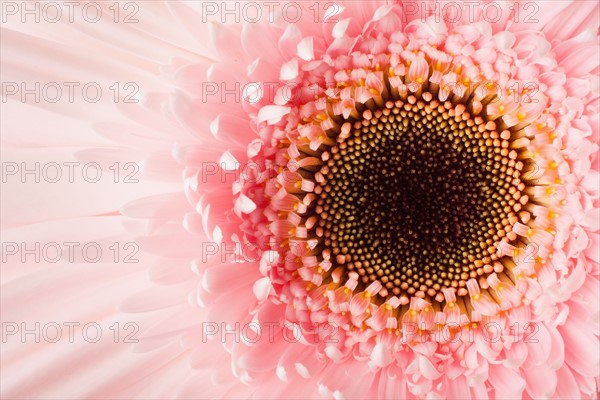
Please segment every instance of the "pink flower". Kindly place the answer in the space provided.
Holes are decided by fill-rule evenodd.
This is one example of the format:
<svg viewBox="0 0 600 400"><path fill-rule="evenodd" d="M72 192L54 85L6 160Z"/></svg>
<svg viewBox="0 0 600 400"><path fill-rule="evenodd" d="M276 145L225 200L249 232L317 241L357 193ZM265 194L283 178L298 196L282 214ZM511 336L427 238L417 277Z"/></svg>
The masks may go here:
<svg viewBox="0 0 600 400"><path fill-rule="evenodd" d="M43 267L17 259L3 267L3 336L45 319L103 321L139 328L139 341L132 349L112 337L100 339L96 348L86 345L87 337L59 338L56 343L10 343L2 357L4 397L365 398L507 398L594 398L599 385L599 234L598 3L554 1L551 9L537 3L479 4L456 15L444 3L360 2L333 4L290 3L269 13L269 6L253 3L264 17L243 24L218 22L220 4L143 3L146 19L140 26L114 25L109 13L94 28L99 39L85 37L78 48L67 24L50 43L32 27L3 29L21 46L9 47L8 76L32 82L40 72L15 67L20 47L41 66L60 54L84 81L87 65L105 81L133 73L145 84L139 105L118 105L123 118L106 102L72 115L96 123L81 141L76 136L19 138L14 118L7 144L19 162L35 155L34 143L58 154L76 140L78 161L101 163L106 172L118 161L136 160L143 185L119 192L86 197L86 185L68 188L76 198L59 208L60 198L50 200L47 213L8 215L3 235L13 242L53 239L57 231L64 242L74 231L87 241L136 240L143 261L133 266L107 259L103 267L82 262ZM39 110L17 101L16 115L61 124L71 117L51 103ZM14 183L14 197L48 199L46 189ZM93 50L91 64L81 52L84 44ZM290 22L290 6L303 18ZM59 118L46 116L47 110L63 113ZM523 16L534 5L535 18ZM208 37L212 48L201 47Z"/></svg>

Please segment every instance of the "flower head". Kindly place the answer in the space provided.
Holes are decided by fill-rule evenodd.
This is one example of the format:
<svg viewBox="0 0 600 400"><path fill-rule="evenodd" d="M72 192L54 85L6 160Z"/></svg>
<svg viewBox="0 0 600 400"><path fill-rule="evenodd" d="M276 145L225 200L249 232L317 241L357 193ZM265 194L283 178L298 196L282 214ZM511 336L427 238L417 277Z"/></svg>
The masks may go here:
<svg viewBox="0 0 600 400"><path fill-rule="evenodd" d="M525 24L491 23L484 18L451 23L432 17L405 21L407 5L401 3L376 7L367 21L360 19L350 4L327 36L316 33L314 27L288 25L283 31L282 41L295 33L294 41L284 43L280 60L270 73L289 94L261 100L248 120L260 139L250 145L257 151L239 161L256 166L260 180L242 175L237 184L239 201L247 202L247 210L236 213L242 224L239 239L277 257L263 260L262 276L269 285L256 307L278 305L284 322L296 325L304 337L335 325L340 341L324 334L308 348L331 362L331 368L367 367L373 383L358 393L338 382L325 385L330 393L366 396L377 381L381 391L388 383L404 397L432 395L451 398L475 396L520 397L526 391L532 398L556 395L560 390L558 375L588 376L592 388L598 361L592 359L586 372L552 356L559 352L555 346L570 346L563 335L572 322L556 320L567 299L580 290L576 270L595 261L565 254L565 232L577 230L586 206L568 195L590 171L588 162L582 170L570 159L570 127L584 123L591 134L596 95L589 91L570 94L555 87L575 78L596 81L597 62L570 70L571 56L556 53L553 32L524 30ZM527 340L534 330L544 343L533 345ZM587 34L582 32L571 41L579 43ZM538 377L551 375L550 386ZM513 364L514 352L523 352ZM589 345L598 346L591 335ZM569 111L577 103L579 112ZM587 143L597 151L595 141Z"/></svg>

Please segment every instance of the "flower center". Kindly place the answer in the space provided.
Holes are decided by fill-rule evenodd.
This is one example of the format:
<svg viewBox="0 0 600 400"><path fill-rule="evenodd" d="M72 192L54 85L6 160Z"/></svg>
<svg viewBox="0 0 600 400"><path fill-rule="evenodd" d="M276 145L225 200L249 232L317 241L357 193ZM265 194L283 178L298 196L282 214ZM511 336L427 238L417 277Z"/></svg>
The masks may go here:
<svg viewBox="0 0 600 400"><path fill-rule="evenodd" d="M552 256L553 222L556 218L552 184L538 182L540 156L530 150L532 131L544 123L534 124L545 103L508 89L489 83L462 84L473 81L459 63L445 65L416 56L392 67L359 67L334 73L335 86L329 85L311 99L308 90L303 94L305 101L294 107L289 116L271 129L276 146L268 146L263 152L268 178L255 194L260 204L263 189L267 206L262 213L268 222L269 247L285 256L270 275L281 286L281 298L289 300L287 292L306 293L306 306L295 301L291 308L319 313L325 307L342 316L349 311L356 317L352 322L359 330L371 311L368 305L402 319L430 306L445 313L445 318L492 316L523 301L517 289L519 279L535 279L536 267ZM441 71L450 68L455 84L444 84Z"/></svg>
<svg viewBox="0 0 600 400"><path fill-rule="evenodd" d="M347 272L356 271L364 285L378 280L390 293L433 297L443 301L442 287L466 288L466 281L492 271L491 263L498 259L496 245L509 231L526 199L521 203L523 183L520 178L523 165L516 151L511 151L508 136L503 139L496 129L496 124L480 117L472 118L468 109L462 104L431 102L411 96L406 103L389 101L381 108L365 109L361 118L348 120L353 124L348 137L322 153L323 164L319 171L324 179L315 189L318 199L313 212L319 215L319 233L325 247L331 249L337 264L344 265Z"/></svg>

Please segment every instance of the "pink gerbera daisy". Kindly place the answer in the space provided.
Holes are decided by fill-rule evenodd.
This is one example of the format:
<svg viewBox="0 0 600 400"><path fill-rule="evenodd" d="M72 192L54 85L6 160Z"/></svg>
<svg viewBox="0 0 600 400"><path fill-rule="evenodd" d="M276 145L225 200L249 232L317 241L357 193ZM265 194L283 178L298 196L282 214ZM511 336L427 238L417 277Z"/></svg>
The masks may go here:
<svg viewBox="0 0 600 400"><path fill-rule="evenodd" d="M139 264L107 257L91 265L86 257L61 264L28 262L27 256L3 259L3 397L361 398L430 399L595 398L600 377L599 320L599 56L598 47L599 5L595 2L488 2L478 3L349 1L338 3L140 2L140 25L114 25L111 4L97 6L105 11L97 24L45 26L9 22L3 29L3 68L12 81L36 82L41 72L23 67L24 62L46 65L58 55L73 69L74 80L106 82L133 74L142 89L137 104L119 103L118 111L107 101L73 111L53 103L38 109L14 95L3 123L3 147L13 163L56 157L98 164L107 172L134 159L142 184L115 190L111 182L94 186L95 194L85 185L53 187L10 182L3 192L3 241L13 243L68 242L76 232L80 242L137 244L141 247ZM51 340L23 341L22 331L39 323L75 321L74 334ZM71 122L69 133L47 138L32 132L44 120L50 130L71 118L95 122L84 139L74 136L82 121ZM113 332L91 347L82 324L103 321ZM134 327L137 343L130 345L114 336L123 326ZM48 74L56 80L64 73L57 68ZM16 248L3 246L3 253L17 254ZM14 116L40 118L34 124ZM29 206L17 214L16 201Z"/></svg>

